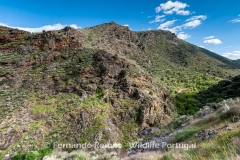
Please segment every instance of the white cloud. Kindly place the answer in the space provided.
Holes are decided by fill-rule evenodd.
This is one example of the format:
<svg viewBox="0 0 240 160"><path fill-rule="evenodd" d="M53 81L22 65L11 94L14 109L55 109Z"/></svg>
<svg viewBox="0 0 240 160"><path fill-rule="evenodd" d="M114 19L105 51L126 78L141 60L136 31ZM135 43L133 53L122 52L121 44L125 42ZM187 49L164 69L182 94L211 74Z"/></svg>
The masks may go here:
<svg viewBox="0 0 240 160"><path fill-rule="evenodd" d="M216 36L207 36L209 37L205 37L204 39L212 39Z"/></svg>
<svg viewBox="0 0 240 160"><path fill-rule="evenodd" d="M185 21L189 21L200 20L198 19L203 20L207 19L207 16L203 15L198 15L200 16L193 16Z"/></svg>
<svg viewBox="0 0 240 160"><path fill-rule="evenodd" d="M184 28L191 28L191 29L196 27L200 25L201 23L201 21L199 20L193 20L195 21L191 21L184 24L183 25Z"/></svg>
<svg viewBox="0 0 240 160"><path fill-rule="evenodd" d="M165 15L156 15L155 18L156 19L148 22L151 23L163 22L165 19L165 17L164 19Z"/></svg>
<svg viewBox="0 0 240 160"><path fill-rule="evenodd" d="M158 29L167 30L168 30L174 33L181 32L183 32L183 29L192 29L202 24L202 21L206 19L207 17L203 15L198 15L200 16L194 16L186 20L187 23L177 26L176 26L172 28L168 28L173 25L175 21L178 21L176 20L168 21L162 24L158 27Z"/></svg>
<svg viewBox="0 0 240 160"><path fill-rule="evenodd" d="M240 59L240 51L235 51L231 52L227 52L222 54L222 56L226 57L233 60Z"/></svg>
<svg viewBox="0 0 240 160"><path fill-rule="evenodd" d="M205 48L204 46L200 46L198 47Z"/></svg>
<svg viewBox="0 0 240 160"><path fill-rule="evenodd" d="M129 27L129 24L124 24L123 26Z"/></svg>
<svg viewBox="0 0 240 160"><path fill-rule="evenodd" d="M62 29L67 26L68 26L72 27L76 29L79 28L76 24L67 25L63 25L59 23L57 24L51 25L47 25L37 28L32 28L22 27L10 26L4 23L1 23L0 21L0 25L5 26L11 28L16 28L18 29L27 31L32 32L42 32L43 30L47 31L54 30L58 30Z"/></svg>
<svg viewBox="0 0 240 160"><path fill-rule="evenodd" d="M234 19L229 22L235 23L239 23L240 22L240 18L236 18L238 19Z"/></svg>
<svg viewBox="0 0 240 160"><path fill-rule="evenodd" d="M177 34L177 37L184 40L190 38L191 36L187 34L183 33L185 32L181 32Z"/></svg>
<svg viewBox="0 0 240 160"><path fill-rule="evenodd" d="M216 39L207 39L209 40L204 40L204 42L202 43L207 44L214 44L215 45L223 43L220 41L222 40Z"/></svg>
<svg viewBox="0 0 240 160"><path fill-rule="evenodd" d="M235 23L239 23L240 22L240 18L235 18L237 19L230 20L230 22ZM240 15L240 14L238 15L239 17Z"/></svg>
<svg viewBox="0 0 240 160"><path fill-rule="evenodd" d="M170 30L168 27L172 26L177 20L171 20L173 21L168 21L164 23L160 24L161 25L157 28L159 29L166 30Z"/></svg>
<svg viewBox="0 0 240 160"><path fill-rule="evenodd" d="M169 1L165 3L161 3L158 7L155 8L156 13L160 13L158 12L163 11L163 13L168 14L173 14L174 12L179 15L189 15L190 13L191 12L187 10L183 10L187 7L188 7L190 6L185 3L183 3L179 1L171 2L173 1Z"/></svg>
<svg viewBox="0 0 240 160"><path fill-rule="evenodd" d="M186 29L187 28L191 28L191 29L196 27L200 25L201 25L202 21L206 19L207 17L203 15L198 15L200 16L194 16L186 20L187 23L183 24L182 27L184 27Z"/></svg>
<svg viewBox="0 0 240 160"><path fill-rule="evenodd" d="M190 11L180 10L176 11L176 14L181 15L189 15L190 13Z"/></svg>

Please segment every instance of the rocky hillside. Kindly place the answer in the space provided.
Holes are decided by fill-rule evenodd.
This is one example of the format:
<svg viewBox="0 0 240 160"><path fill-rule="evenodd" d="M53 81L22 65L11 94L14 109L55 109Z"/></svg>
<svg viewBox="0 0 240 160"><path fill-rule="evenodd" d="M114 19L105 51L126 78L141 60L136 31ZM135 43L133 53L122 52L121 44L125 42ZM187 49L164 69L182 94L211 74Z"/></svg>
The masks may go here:
<svg viewBox="0 0 240 160"><path fill-rule="evenodd" d="M36 150L50 146L55 142L62 143L71 143L118 142L128 148L128 142L133 142L147 129L154 127L163 128L173 121L179 109L175 102L177 96L183 92L196 93L216 83L220 80L239 74L240 65L218 55L190 44L177 38L174 34L167 31L156 31L134 32L127 28L112 22L93 27L82 29L75 29L68 27L58 31L51 31L39 33L32 33L4 27L0 27L0 132L0 149L3 155L13 156L18 152L23 152L31 150ZM194 111L198 110L200 106L194 107Z"/></svg>

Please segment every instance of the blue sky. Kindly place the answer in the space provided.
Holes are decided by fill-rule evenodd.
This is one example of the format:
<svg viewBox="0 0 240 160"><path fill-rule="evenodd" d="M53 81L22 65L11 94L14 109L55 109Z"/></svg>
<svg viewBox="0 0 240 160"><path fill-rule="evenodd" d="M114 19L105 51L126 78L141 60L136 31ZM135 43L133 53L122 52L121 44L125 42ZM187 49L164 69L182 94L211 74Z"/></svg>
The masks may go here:
<svg viewBox="0 0 240 160"><path fill-rule="evenodd" d="M169 30L175 33L178 37L183 39L198 46L200 46L232 59L240 59L240 1L236 0L181 0L177 1L159 0L120 0L116 1L110 0L73 0L69 1L57 0L0 0L0 25L23 29L33 32L38 31L60 29L67 25L77 28L83 28L113 21L121 25L128 25L130 29L134 31L147 30L154 30L158 29Z"/></svg>

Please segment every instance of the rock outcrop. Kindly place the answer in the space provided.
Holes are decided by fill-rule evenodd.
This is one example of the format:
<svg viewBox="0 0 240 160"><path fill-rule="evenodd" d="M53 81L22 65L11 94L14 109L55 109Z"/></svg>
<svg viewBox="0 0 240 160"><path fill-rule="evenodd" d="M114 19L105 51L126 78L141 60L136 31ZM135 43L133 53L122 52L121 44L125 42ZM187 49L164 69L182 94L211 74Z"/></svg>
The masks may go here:
<svg viewBox="0 0 240 160"><path fill-rule="evenodd" d="M144 46L138 38L138 35L127 27L120 26L114 23L111 23L84 30L79 30L68 27L58 31L50 31L39 33L31 33L4 28L6 32L6 36L2 36L0 49L3 54L0 62L2 69L0 79L0 92L1 96L0 100L3 111L0 115L0 149L7 150L8 154L20 151L35 150L51 144L56 141L60 143L69 142L73 143L118 142L127 145L127 143L137 139L139 135L142 131L154 126L162 128L171 122L175 108L172 101L161 87L160 84L154 83L151 75L145 71L133 61L124 55L132 53L143 54ZM17 45L8 48L4 45L12 42ZM12 148L18 141L22 142ZM14 36L7 35L15 32Z"/></svg>

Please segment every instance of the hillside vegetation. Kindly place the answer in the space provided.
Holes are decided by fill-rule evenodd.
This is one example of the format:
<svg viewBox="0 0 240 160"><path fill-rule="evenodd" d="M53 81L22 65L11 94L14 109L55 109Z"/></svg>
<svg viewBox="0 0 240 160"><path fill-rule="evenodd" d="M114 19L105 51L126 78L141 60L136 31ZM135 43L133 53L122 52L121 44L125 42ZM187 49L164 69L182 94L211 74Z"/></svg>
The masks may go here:
<svg viewBox="0 0 240 160"><path fill-rule="evenodd" d="M154 127L163 129L173 122L175 118L185 114L194 114L207 103L220 101L227 98L238 96L240 90L236 89L239 85L240 64L227 59L207 50L198 47L177 38L175 34L168 31L152 31L134 32L127 28L112 22L88 28L76 29L69 27L56 31L44 31L40 33L31 33L5 27L0 27L0 130L0 148L2 155L12 157L27 155L20 155L27 151L39 151L39 154L51 153L50 149L54 142L63 143L96 143L117 142L122 144L125 148L129 147L129 143L137 140L144 130Z"/></svg>

